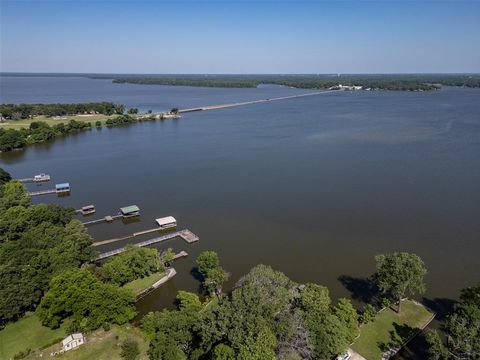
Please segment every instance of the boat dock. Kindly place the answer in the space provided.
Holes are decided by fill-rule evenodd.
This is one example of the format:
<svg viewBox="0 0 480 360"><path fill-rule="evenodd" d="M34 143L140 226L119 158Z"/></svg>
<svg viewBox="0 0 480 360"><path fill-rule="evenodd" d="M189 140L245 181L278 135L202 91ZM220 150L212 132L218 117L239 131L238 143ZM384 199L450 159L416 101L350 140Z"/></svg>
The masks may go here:
<svg viewBox="0 0 480 360"><path fill-rule="evenodd" d="M182 251L174 255L173 259L171 260L176 260L181 258L189 256L187 255L189 254L185 251Z"/></svg>
<svg viewBox="0 0 480 360"><path fill-rule="evenodd" d="M150 239L133 245L139 247L143 247L159 243L165 241L173 239L179 237L185 241L190 244L199 241L199 237L187 229L186 229L174 232L151 239ZM99 254L93 261L97 261L105 259L109 257L114 256L121 253L125 251L124 247L113 250ZM99 246L95 244L105 244L111 242L113 240L108 240L97 243L93 243L94 246ZM113 239L114 242L121 239ZM179 257L187 256L189 254L180 256Z"/></svg>
<svg viewBox="0 0 480 360"><path fill-rule="evenodd" d="M16 181L23 182L23 183L36 182L46 182L50 181L51 178L49 174L42 173L35 176L31 178L16 179Z"/></svg>
<svg viewBox="0 0 480 360"><path fill-rule="evenodd" d="M35 196L51 194L57 193L56 189L50 189L48 190L34 191L27 193L31 196Z"/></svg>
<svg viewBox="0 0 480 360"><path fill-rule="evenodd" d="M83 222L83 226L84 224L85 226L99 223L104 222L112 222L117 219L123 218L123 215L119 214L118 215L114 215L112 216L108 215L102 218L85 222Z"/></svg>
<svg viewBox="0 0 480 360"><path fill-rule="evenodd" d="M56 193L57 195L68 194L70 193L70 184L68 183L60 183L62 184L57 184L55 185L55 189L42 190L38 191L34 191L27 193L31 196L34 196L51 194Z"/></svg>

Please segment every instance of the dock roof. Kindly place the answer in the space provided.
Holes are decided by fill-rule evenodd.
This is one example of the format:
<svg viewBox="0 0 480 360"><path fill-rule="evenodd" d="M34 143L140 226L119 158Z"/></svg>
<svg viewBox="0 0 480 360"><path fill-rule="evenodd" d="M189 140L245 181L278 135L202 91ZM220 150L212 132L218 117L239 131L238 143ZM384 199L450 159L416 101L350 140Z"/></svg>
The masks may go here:
<svg viewBox="0 0 480 360"><path fill-rule="evenodd" d="M138 212L140 211L139 207L136 205L131 205L129 206L128 206L120 208L120 211L125 214L125 213L129 213Z"/></svg>
<svg viewBox="0 0 480 360"><path fill-rule="evenodd" d="M69 183L62 183L54 185L56 186L56 189L70 188L70 187Z"/></svg>
<svg viewBox="0 0 480 360"><path fill-rule="evenodd" d="M168 217L159 218L155 220L159 226L161 226L169 224L176 223L176 219L172 216L166 216Z"/></svg>

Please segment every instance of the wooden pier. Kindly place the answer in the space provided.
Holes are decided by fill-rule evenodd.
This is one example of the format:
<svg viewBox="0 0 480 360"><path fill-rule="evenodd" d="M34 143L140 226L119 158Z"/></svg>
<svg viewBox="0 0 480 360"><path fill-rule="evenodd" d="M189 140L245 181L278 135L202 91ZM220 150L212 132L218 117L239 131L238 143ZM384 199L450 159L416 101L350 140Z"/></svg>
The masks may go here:
<svg viewBox="0 0 480 360"><path fill-rule="evenodd" d="M112 222L117 219L123 218L123 215L119 214L118 215L110 216L109 215L102 218L89 221L85 222L83 222L83 226L84 224L85 226L99 223L104 222Z"/></svg>
<svg viewBox="0 0 480 360"><path fill-rule="evenodd" d="M159 243L165 241L173 239L179 237L185 241L190 244L199 241L199 237L187 229L186 229L174 232L161 236L138 243L133 245L139 247L143 247ZM113 250L103 253L99 254L93 261L98 261L121 253L125 251L124 247L117 249ZM100 243L104 244L110 242L110 239ZM120 239L114 239L114 241L118 241Z"/></svg>
<svg viewBox="0 0 480 360"><path fill-rule="evenodd" d="M34 191L27 193L31 196L37 196L42 195L53 194L57 193L57 190L55 189L50 189L48 190Z"/></svg>
<svg viewBox="0 0 480 360"><path fill-rule="evenodd" d="M179 253L175 254L172 260L173 260L173 261L181 258L189 256L187 255L189 254L185 251L180 251Z"/></svg>

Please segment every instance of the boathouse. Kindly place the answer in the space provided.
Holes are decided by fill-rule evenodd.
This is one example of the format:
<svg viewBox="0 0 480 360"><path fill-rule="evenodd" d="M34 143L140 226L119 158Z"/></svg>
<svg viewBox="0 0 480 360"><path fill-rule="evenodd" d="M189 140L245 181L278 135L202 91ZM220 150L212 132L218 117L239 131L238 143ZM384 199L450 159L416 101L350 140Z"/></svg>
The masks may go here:
<svg viewBox="0 0 480 360"><path fill-rule="evenodd" d="M155 220L157 224L158 224L160 228L164 229L176 227L177 225L176 219L172 216L166 216L168 217L159 218Z"/></svg>
<svg viewBox="0 0 480 360"><path fill-rule="evenodd" d="M95 213L95 206L93 205L86 205L81 208L81 211L82 215L87 215Z"/></svg>
<svg viewBox="0 0 480 360"><path fill-rule="evenodd" d="M55 187L57 193L61 193L68 192L70 191L70 187L69 183L62 183L60 184L56 184Z"/></svg>
<svg viewBox="0 0 480 360"><path fill-rule="evenodd" d="M35 175L33 179L34 182L45 182L50 180L50 176L49 174L41 173L42 174Z"/></svg>
<svg viewBox="0 0 480 360"><path fill-rule="evenodd" d="M123 217L126 218L130 217L139 216L140 214L140 210L138 206L134 205L129 205L131 206L128 206L120 208L120 212Z"/></svg>

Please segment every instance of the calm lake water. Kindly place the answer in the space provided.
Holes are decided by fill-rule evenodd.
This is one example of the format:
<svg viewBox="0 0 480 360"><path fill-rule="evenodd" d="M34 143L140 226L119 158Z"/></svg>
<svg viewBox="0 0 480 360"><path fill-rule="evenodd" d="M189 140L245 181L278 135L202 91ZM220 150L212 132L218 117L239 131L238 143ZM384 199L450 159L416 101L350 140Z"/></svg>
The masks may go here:
<svg viewBox="0 0 480 360"><path fill-rule="evenodd" d="M334 298L353 295L344 285L374 272L374 254L396 251L410 251L421 255L428 268L426 299L456 298L460 288L477 283L480 277L478 257L480 246L480 90L445 88L437 92L342 92L214 111L185 114L178 120L141 123L129 127L95 130L0 156L0 165L19 178L47 171L53 176L53 182L38 186L30 184L31 189L54 187L54 183L69 181L72 187L71 197L58 198L54 195L38 197L33 200L77 207L94 203L98 212L93 218L117 213L120 206L138 204L142 213L140 221L128 224L120 222L92 226L88 229L96 241L119 237L154 227L154 218L170 215L177 217L179 228L189 228L201 238L195 246L176 239L158 247L187 251L191 256L175 263L178 274L173 280L140 301L138 307L142 313L170 305L178 289L197 290L199 284L190 273L199 252L208 249L218 251L224 267L232 274L230 285L255 264L264 263L282 271L295 281L320 283L328 286ZM114 84L109 81L78 78L23 78L1 77L0 103L112 101L147 110L165 110L177 105L181 108L304 93L304 90L267 86L256 89L223 89ZM99 248L105 250L127 244L130 240Z"/></svg>

